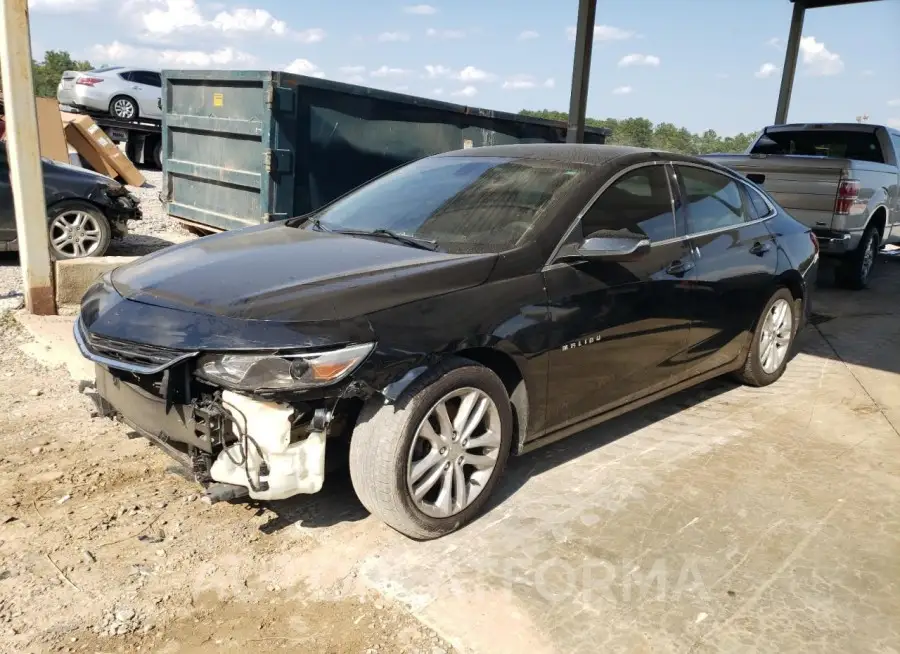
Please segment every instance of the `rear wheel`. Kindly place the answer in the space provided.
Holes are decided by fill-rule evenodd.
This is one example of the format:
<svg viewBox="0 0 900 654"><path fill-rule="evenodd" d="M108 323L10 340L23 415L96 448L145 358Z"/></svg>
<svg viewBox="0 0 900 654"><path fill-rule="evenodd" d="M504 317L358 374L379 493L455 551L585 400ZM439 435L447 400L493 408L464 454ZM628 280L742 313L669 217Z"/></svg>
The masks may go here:
<svg viewBox="0 0 900 654"><path fill-rule="evenodd" d="M876 261L880 243L880 238L875 225L869 225L866 229L857 250L850 255L846 260L842 261L836 271L836 280L840 285L851 289L860 290L867 287Z"/></svg>
<svg viewBox="0 0 900 654"><path fill-rule="evenodd" d="M508 396L501 380L488 368L464 359L451 359L417 380L394 405L374 402L364 407L352 436L350 450L350 472L354 488L360 500L369 511L399 532L416 539L432 539L457 530L479 514L502 473L509 454L512 437L512 413Z"/></svg>
<svg viewBox="0 0 900 654"><path fill-rule="evenodd" d="M113 116L120 119L133 120L139 117L138 107L136 101L127 96L116 96L110 101L109 113Z"/></svg>
<svg viewBox="0 0 900 654"><path fill-rule="evenodd" d="M788 288L779 288L768 301L757 323L744 366L737 374L737 378L743 383L754 386L765 386L774 382L782 376L787 364L799 322L797 311L797 304Z"/></svg>

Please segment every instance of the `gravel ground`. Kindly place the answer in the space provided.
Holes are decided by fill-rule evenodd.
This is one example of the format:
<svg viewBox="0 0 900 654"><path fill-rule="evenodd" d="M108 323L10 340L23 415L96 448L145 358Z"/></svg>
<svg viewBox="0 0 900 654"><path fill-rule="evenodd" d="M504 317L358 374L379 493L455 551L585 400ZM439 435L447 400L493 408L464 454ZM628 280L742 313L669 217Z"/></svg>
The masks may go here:
<svg viewBox="0 0 900 654"><path fill-rule="evenodd" d="M127 256L144 255L172 244L195 238L175 220L167 215L159 198L162 184L162 172L157 170L142 170L147 183L142 187L127 187L140 199L143 215L142 220L129 222L129 233L126 237L112 240L107 254L113 256ZM20 308L23 304L22 287L22 274L19 265L19 258L17 253L0 253L0 311Z"/></svg>

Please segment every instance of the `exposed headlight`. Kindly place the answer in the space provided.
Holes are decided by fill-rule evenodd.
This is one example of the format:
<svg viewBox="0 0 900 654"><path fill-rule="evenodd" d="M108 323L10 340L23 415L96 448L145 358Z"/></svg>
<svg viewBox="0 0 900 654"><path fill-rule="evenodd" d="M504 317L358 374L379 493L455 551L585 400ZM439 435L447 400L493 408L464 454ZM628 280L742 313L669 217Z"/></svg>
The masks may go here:
<svg viewBox="0 0 900 654"><path fill-rule="evenodd" d="M227 354L207 354L199 359L196 371L197 375L215 383L237 390L292 390L319 387L337 382L344 378L358 366L374 348L374 342L325 352L291 355Z"/></svg>

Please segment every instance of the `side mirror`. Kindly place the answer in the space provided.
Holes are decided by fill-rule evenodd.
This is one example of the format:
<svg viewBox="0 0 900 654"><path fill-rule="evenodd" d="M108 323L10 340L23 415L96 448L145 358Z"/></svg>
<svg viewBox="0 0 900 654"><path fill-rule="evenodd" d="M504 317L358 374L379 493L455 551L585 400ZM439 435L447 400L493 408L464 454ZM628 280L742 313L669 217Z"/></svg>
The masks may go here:
<svg viewBox="0 0 900 654"><path fill-rule="evenodd" d="M602 231L591 234L580 244L572 248L562 258L580 260L602 260L614 262L626 262L638 260L650 252L651 244L650 240L643 236L624 231L614 232Z"/></svg>

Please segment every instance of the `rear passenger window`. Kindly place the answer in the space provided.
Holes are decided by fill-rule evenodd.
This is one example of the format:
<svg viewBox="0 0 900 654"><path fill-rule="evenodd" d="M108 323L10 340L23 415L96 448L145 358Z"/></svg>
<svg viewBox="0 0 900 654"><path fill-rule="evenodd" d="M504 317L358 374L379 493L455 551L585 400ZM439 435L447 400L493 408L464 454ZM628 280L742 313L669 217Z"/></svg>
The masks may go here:
<svg viewBox="0 0 900 654"><path fill-rule="evenodd" d="M670 193L664 165L654 165L637 169L623 176L603 192L582 218L582 228L584 237L601 230L626 230L646 237L652 242L667 240L675 237L675 224Z"/></svg>
<svg viewBox="0 0 900 654"><path fill-rule="evenodd" d="M753 220L757 220L766 217L771 211L770 207L763 198L761 194L757 192L748 186L744 188L749 202L749 208L751 212L750 218Z"/></svg>
<svg viewBox="0 0 900 654"><path fill-rule="evenodd" d="M738 181L727 176L707 169L684 166L678 166L685 192L685 200L689 233L698 233L735 226L753 219L747 215Z"/></svg>

